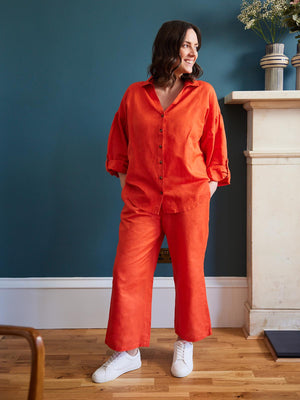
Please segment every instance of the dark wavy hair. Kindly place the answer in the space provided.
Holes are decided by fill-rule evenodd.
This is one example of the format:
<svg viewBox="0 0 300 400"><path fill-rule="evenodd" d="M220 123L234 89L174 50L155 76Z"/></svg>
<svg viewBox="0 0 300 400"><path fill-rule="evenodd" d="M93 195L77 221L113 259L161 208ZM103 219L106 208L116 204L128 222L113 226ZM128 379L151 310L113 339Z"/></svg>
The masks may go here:
<svg viewBox="0 0 300 400"><path fill-rule="evenodd" d="M152 49L152 62L147 71L152 75L152 78L158 86L173 85L176 79L176 77L174 73L181 64L181 59L179 52L185 37L188 29L193 29L197 35L198 43L198 51L201 46L201 33L198 27L188 22L177 20L166 22L162 25L157 34ZM200 66L195 62L192 73L188 74L183 74L181 77L182 80L193 80L201 76L203 72ZM180 61L178 62L178 57Z"/></svg>

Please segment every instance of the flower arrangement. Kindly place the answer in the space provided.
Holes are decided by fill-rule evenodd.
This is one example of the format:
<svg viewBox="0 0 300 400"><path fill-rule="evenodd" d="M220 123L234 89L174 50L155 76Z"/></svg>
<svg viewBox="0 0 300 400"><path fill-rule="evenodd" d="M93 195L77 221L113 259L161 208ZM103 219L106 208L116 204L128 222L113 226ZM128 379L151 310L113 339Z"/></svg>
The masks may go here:
<svg viewBox="0 0 300 400"><path fill-rule="evenodd" d="M259 0L242 0L241 8L241 12L238 16L238 20L244 24L246 30L251 29L268 44L279 42L287 29L283 19L284 14L288 8L288 4L286 0L267 0L263 1ZM297 4L300 1L296 0Z"/></svg>
<svg viewBox="0 0 300 400"><path fill-rule="evenodd" d="M300 0L294 0L289 3L287 8L284 12L284 21L286 25L289 29L291 34L295 32L299 34L295 38L298 39L298 43L300 43Z"/></svg>

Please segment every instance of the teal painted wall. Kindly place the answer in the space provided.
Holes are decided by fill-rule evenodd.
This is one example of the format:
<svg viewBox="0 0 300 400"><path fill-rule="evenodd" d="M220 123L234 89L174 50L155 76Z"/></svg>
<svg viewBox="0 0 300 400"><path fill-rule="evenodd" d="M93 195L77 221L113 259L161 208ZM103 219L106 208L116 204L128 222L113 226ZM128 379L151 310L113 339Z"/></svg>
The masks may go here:
<svg viewBox="0 0 300 400"><path fill-rule="evenodd" d="M232 178L232 186L219 189L211 204L211 233L208 246L205 269L208 276L245 276L246 197L245 162L243 154L246 144L246 115L240 106L223 106L223 97L233 90L263 90L264 73L257 64L264 53L264 43L251 32L245 32L242 25L236 20L241 0L205 2L200 0L110 0L53 0L37 1L0 1L0 126L1 130L0 159L1 220L0 229L0 277L85 276L111 276L117 241L119 218L121 206L119 181L106 173L104 165L109 128L122 96L129 83L147 79L146 71L151 58L151 48L156 32L165 20L184 19L196 24L202 29L203 43L198 60L204 71L203 79L213 84L219 97L226 125ZM295 72L290 65L285 72L285 89L294 89ZM290 57L295 54L296 41L291 36L286 39L286 54ZM171 265L159 265L155 275L170 276Z"/></svg>

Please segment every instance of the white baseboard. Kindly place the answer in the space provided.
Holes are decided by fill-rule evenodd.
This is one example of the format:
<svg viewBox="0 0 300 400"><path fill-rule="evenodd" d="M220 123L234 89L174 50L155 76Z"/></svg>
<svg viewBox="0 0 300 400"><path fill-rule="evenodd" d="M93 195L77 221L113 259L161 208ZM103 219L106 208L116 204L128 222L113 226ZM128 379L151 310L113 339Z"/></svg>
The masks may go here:
<svg viewBox="0 0 300 400"><path fill-rule="evenodd" d="M0 324L30 326L40 329L95 328L105 328L107 324L112 283L112 278L0 278ZM208 300L213 327L242 327L244 323L244 304L247 299L247 278L241 277L206 277L206 284ZM172 328L174 317L174 283L172 277L154 277L152 312L152 328Z"/></svg>

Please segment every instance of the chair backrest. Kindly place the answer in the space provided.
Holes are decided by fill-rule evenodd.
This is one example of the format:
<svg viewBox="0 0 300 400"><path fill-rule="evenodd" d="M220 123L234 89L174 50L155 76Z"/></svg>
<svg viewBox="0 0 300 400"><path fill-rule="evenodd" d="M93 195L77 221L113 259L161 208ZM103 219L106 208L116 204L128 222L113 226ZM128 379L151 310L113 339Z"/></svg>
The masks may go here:
<svg viewBox="0 0 300 400"><path fill-rule="evenodd" d="M44 365L45 363L45 353L43 340L38 331L35 329L27 327L0 325L0 335L12 335L24 337L29 342L31 350L32 357L31 364L31 374L29 387L28 400L42 400L43 396Z"/></svg>

